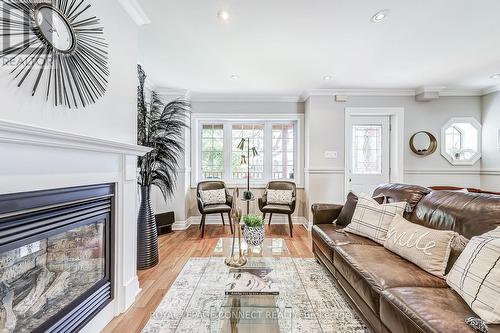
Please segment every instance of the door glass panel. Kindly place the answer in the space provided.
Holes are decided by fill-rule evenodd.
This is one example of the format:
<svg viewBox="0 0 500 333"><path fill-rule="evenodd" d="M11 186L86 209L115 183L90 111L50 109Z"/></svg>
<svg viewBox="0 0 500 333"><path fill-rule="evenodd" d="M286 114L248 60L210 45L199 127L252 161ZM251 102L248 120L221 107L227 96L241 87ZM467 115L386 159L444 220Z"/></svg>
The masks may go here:
<svg viewBox="0 0 500 333"><path fill-rule="evenodd" d="M353 125L352 131L353 135L352 142L352 174L382 174L382 125Z"/></svg>

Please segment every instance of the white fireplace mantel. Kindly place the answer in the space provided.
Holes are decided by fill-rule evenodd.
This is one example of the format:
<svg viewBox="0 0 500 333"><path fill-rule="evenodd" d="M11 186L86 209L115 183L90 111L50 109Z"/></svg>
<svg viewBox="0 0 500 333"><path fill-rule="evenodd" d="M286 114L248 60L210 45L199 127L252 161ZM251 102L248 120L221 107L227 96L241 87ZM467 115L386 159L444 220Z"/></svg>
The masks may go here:
<svg viewBox="0 0 500 333"><path fill-rule="evenodd" d="M83 328L80 332L91 333L100 332L115 316L125 311L131 306L140 290L136 269L137 204L138 199L137 182L137 157L146 154L151 148L120 142L108 140L3 120L0 119L0 194L60 188L96 184L115 183L115 195L114 218L115 223L114 270L114 300Z"/></svg>
<svg viewBox="0 0 500 333"><path fill-rule="evenodd" d="M152 150L151 148L125 143L86 136L45 128L25 124L21 123L8 121L0 119L0 142L9 143L51 147L91 151L96 152L112 153L136 156L141 156Z"/></svg>

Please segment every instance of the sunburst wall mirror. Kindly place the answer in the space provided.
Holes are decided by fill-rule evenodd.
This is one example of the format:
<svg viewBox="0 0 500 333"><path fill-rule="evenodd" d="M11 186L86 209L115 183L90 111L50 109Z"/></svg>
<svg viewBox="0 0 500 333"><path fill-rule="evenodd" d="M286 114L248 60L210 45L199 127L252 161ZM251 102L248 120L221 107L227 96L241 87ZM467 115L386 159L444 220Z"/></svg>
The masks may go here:
<svg viewBox="0 0 500 333"><path fill-rule="evenodd" d="M108 45L104 37L103 29L98 18L89 14L90 5L87 0L57 0L47 1L25 0L0 0L1 11L0 32L3 41L0 55L3 59L3 67L8 68L18 87L30 85L32 96L41 91L47 100L52 99L55 106L62 105L70 108L84 107L95 102L105 94L107 87L109 74L108 63Z"/></svg>

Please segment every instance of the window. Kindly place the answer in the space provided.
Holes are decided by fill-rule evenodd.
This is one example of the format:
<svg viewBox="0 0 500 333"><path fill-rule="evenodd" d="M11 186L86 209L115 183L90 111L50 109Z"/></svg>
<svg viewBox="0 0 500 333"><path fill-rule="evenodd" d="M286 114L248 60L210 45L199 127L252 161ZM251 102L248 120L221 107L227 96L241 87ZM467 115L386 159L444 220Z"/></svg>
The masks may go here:
<svg viewBox="0 0 500 333"><path fill-rule="evenodd" d="M232 146L231 165L232 179L237 180L246 179L247 177L248 165L246 160L242 160L242 156L250 159L250 179L255 180L264 180L264 125L260 124L232 124ZM256 148L258 155L254 157L252 153L248 158L247 142L243 151L236 149L241 140L249 138L249 144L250 148Z"/></svg>
<svg viewBox="0 0 500 333"><path fill-rule="evenodd" d="M295 155L295 125L290 123L288 124L272 124L272 179L294 179Z"/></svg>
<svg viewBox="0 0 500 333"><path fill-rule="evenodd" d="M202 126L201 139L201 168L204 179L222 179L224 172L224 152L223 148L224 144L224 139L223 124L206 124Z"/></svg>
<svg viewBox="0 0 500 333"><path fill-rule="evenodd" d="M353 144L352 163L353 167L352 174L382 174L382 126L378 125L354 125L352 129L353 135Z"/></svg>
<svg viewBox="0 0 500 333"><path fill-rule="evenodd" d="M215 120L215 116L202 115L210 119L193 119L193 145L197 148L193 150L193 162L196 166L192 176L193 184L203 180L212 179L220 179L230 184L245 184L247 179L248 161L250 162L250 182L261 185L271 180L290 180L298 182L297 173L298 168L303 168L303 163L298 163L298 158L301 154L298 150L298 127L299 121L303 117L294 115L292 119L265 120L249 120L244 119L238 120ZM243 151L237 148L242 139L249 139L250 148L255 148L257 155L251 153L248 157L248 142L246 142Z"/></svg>

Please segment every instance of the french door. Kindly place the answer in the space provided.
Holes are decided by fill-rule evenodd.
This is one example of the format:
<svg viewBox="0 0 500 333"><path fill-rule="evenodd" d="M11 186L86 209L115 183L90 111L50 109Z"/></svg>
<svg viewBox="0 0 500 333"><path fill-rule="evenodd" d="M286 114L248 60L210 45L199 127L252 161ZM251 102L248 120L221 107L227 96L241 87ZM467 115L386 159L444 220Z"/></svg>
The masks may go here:
<svg viewBox="0 0 500 333"><path fill-rule="evenodd" d="M352 115L349 128L346 129L346 139L348 143L348 153L346 157L348 158L348 190L356 194L364 193L370 195L378 185L389 182L390 178L390 116L358 116Z"/></svg>

